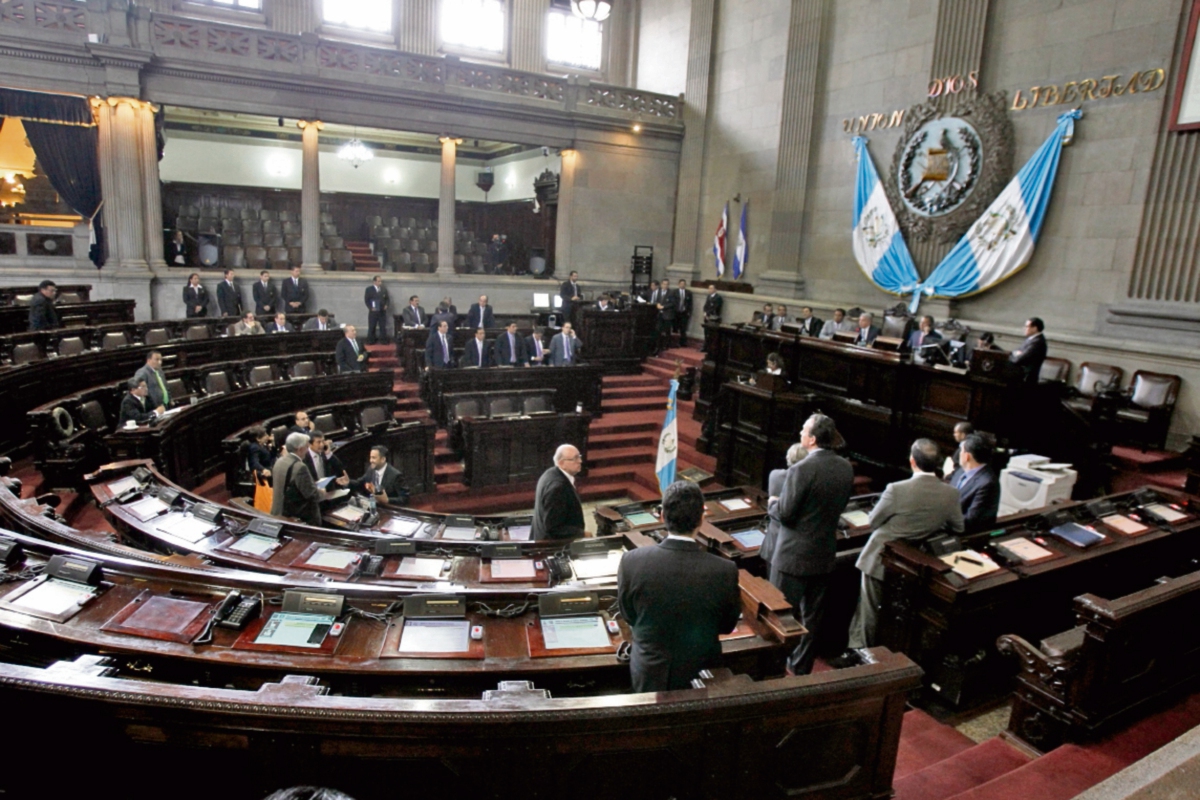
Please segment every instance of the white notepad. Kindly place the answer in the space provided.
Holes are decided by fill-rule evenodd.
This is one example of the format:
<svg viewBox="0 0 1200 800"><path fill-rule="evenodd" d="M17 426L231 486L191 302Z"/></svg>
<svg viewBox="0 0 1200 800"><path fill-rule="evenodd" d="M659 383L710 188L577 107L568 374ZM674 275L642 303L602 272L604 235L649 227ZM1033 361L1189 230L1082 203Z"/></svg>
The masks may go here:
<svg viewBox="0 0 1200 800"><path fill-rule="evenodd" d="M738 498L723 500L717 502L728 511L733 512L750 509L751 505L746 499Z"/></svg>
<svg viewBox="0 0 1200 800"><path fill-rule="evenodd" d="M114 497L118 497L122 494L132 489L137 489L140 485L139 481L131 475L105 485Z"/></svg>
<svg viewBox="0 0 1200 800"><path fill-rule="evenodd" d="M492 579L535 579L537 574L534 562L526 559L492 559L490 563Z"/></svg>
<svg viewBox="0 0 1200 800"><path fill-rule="evenodd" d="M331 516L337 519L352 523L357 522L365 515L365 511L354 506L346 505L331 512Z"/></svg>
<svg viewBox="0 0 1200 800"><path fill-rule="evenodd" d="M578 617L544 618L540 620L546 649L550 650L561 649L575 649L611 647L611 642L603 620L599 615Z"/></svg>
<svg viewBox="0 0 1200 800"><path fill-rule="evenodd" d="M399 652L416 653L467 653L470 648L469 634L470 624L468 620L419 620L405 619L399 646Z"/></svg>
<svg viewBox="0 0 1200 800"><path fill-rule="evenodd" d="M136 502L125 505L122 507L133 515L140 521L144 522L166 511L169 507L156 497L145 497Z"/></svg>
<svg viewBox="0 0 1200 800"><path fill-rule="evenodd" d="M410 537L417 533L421 528L422 524L420 520L398 517L392 517L383 528L384 531L403 537Z"/></svg>
<svg viewBox="0 0 1200 800"><path fill-rule="evenodd" d="M438 558L404 557L396 571L397 575L434 579L439 578L443 570L444 559Z"/></svg>
<svg viewBox="0 0 1200 800"><path fill-rule="evenodd" d="M50 578L27 592L12 602L14 606L27 611L52 615L61 615L82 606L96 594L96 588L87 585Z"/></svg>
<svg viewBox="0 0 1200 800"><path fill-rule="evenodd" d="M531 525L508 526L508 535L510 540L515 541L526 541L530 540L532 529Z"/></svg>
<svg viewBox="0 0 1200 800"><path fill-rule="evenodd" d="M941 556L941 560L952 567L953 571L968 579L999 570L1000 568L990 557L973 550L965 550Z"/></svg>
<svg viewBox="0 0 1200 800"><path fill-rule="evenodd" d="M581 579L615 576L618 571L620 560L623 554L623 550L610 550L606 557L591 557L580 559L570 559L576 578Z"/></svg>
<svg viewBox="0 0 1200 800"><path fill-rule="evenodd" d="M256 534L246 534L227 546L227 549L251 555L261 556L272 551L281 544L279 540L269 537Z"/></svg>
<svg viewBox="0 0 1200 800"><path fill-rule="evenodd" d="M1054 554L1053 552L1025 538L1017 538L997 544L998 548L1025 562L1037 560Z"/></svg>
<svg viewBox="0 0 1200 800"><path fill-rule="evenodd" d="M841 519L847 523L850 527L864 527L868 525L870 517L868 513L862 510L847 511L841 514Z"/></svg>
<svg viewBox="0 0 1200 800"><path fill-rule="evenodd" d="M344 570L356 561L359 556L358 552L335 548L325 547L319 547L305 563L308 566L317 566L333 569Z"/></svg>
<svg viewBox="0 0 1200 800"><path fill-rule="evenodd" d="M1169 523L1173 523L1185 519L1187 515L1177 511L1164 504L1158 503L1145 506L1146 510L1151 512Z"/></svg>
<svg viewBox="0 0 1200 800"><path fill-rule="evenodd" d="M216 528L212 524L180 512L172 512L160 518L156 524L156 530L191 543L197 542L209 535Z"/></svg>

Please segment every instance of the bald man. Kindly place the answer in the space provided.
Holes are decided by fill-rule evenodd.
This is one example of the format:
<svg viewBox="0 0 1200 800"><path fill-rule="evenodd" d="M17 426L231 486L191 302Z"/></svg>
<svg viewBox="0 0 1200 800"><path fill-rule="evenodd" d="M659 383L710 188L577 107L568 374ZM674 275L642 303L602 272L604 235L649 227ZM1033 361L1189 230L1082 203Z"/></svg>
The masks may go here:
<svg viewBox="0 0 1200 800"><path fill-rule="evenodd" d="M583 464L581 455L577 448L568 444L559 446L554 455L554 465L544 472L537 485L532 527L532 540L555 539L570 539L584 537L584 519L581 503L574 487L575 476L581 471Z"/></svg>

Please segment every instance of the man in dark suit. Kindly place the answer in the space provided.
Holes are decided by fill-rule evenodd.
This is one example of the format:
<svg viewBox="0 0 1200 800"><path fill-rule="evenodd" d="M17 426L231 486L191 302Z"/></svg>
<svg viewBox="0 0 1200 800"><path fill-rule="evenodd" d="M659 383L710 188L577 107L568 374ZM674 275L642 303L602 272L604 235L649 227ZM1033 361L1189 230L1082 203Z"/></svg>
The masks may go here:
<svg viewBox="0 0 1200 800"><path fill-rule="evenodd" d="M963 518L964 532L969 534L987 530L996 526L1000 497L999 479L991 465L995 451L985 436L973 433L966 436L960 444L958 458L959 464L947 482L958 490Z"/></svg>
<svg viewBox="0 0 1200 800"><path fill-rule="evenodd" d="M443 320L438 325L436 329L431 332L425 347L425 360L426 368L449 368L455 365L453 337L449 333L448 323Z"/></svg>
<svg viewBox="0 0 1200 800"><path fill-rule="evenodd" d="M816 413L806 421L801 431L800 444L809 453L788 470L779 495L768 500L768 518L778 524L778 536L771 555L770 580L792 604L797 618L808 631L787 659L787 668L795 675L811 673L815 652L815 638L821 626L829 578L834 569L838 520L853 491L853 469L849 462L832 451L839 437L832 418Z"/></svg>
<svg viewBox="0 0 1200 800"><path fill-rule="evenodd" d="M420 305L419 296L413 294L410 298L409 304L402 310L402 324L407 327L427 327L429 323L429 318L425 311Z"/></svg>
<svg viewBox="0 0 1200 800"><path fill-rule="evenodd" d="M872 532L856 563L862 575L859 602L850 626L848 651L829 663L838 668L859 662L853 650L873 646L882 601L884 572L883 553L888 542L904 540L918 542L937 532L947 529L955 533L963 533L963 522L958 490L938 480L935 471L940 464L940 455L937 445L929 439L917 439L911 447L909 463L914 475L909 479L888 484L871 513L869 523Z"/></svg>
<svg viewBox="0 0 1200 800"><path fill-rule="evenodd" d="M1020 348L1011 352L1010 361L1018 366L1022 372L1026 383L1037 384L1039 380L1040 370L1047 354L1047 344L1043 333L1044 329L1044 323L1039 317L1031 317L1025 323L1024 331L1026 337Z"/></svg>
<svg viewBox="0 0 1200 800"><path fill-rule="evenodd" d="M549 366L570 366L580 361L583 344L574 333L573 328L570 322L565 322L562 327L561 332L552 337L549 352Z"/></svg>
<svg viewBox="0 0 1200 800"><path fill-rule="evenodd" d="M441 323L445 322L450 330L452 330L458 327L458 314L443 303L438 306L431 318L429 327L436 330Z"/></svg>
<svg viewBox="0 0 1200 800"><path fill-rule="evenodd" d="M299 411L295 413L293 424L288 430L289 433L302 433L311 437L316 427L309 417L306 411Z"/></svg>
<svg viewBox="0 0 1200 800"><path fill-rule="evenodd" d="M54 304L57 293L57 286L53 280L44 280L38 285L38 290L33 296L30 303L28 322L28 330L33 331L55 329L61 327L61 322L57 314Z"/></svg>
<svg viewBox="0 0 1200 800"><path fill-rule="evenodd" d="M379 503L398 505L404 505L408 503L410 495L409 490L404 486L402 473L389 463L389 449L382 445L371 446L368 468L363 476L350 484L356 491L374 496Z"/></svg>
<svg viewBox="0 0 1200 800"><path fill-rule="evenodd" d="M344 329L344 338L339 341L336 347L335 355L339 373L354 373L366 371L369 355L366 349L357 342L355 325L347 325Z"/></svg>
<svg viewBox="0 0 1200 800"><path fill-rule="evenodd" d="M376 275L373 279L371 285L366 288L364 295L364 302L368 310L368 344L387 342L387 314L389 306L388 292L384 286L382 276Z"/></svg>
<svg viewBox="0 0 1200 800"><path fill-rule="evenodd" d="M560 287L561 311L564 320L570 320L572 311L574 304L581 302L582 298L582 290L578 282L578 271L571 271L567 281L563 282Z"/></svg>
<svg viewBox="0 0 1200 800"><path fill-rule="evenodd" d="M814 316L812 307L802 306L799 322L801 326L801 335L809 336L814 338L819 336L823 328L823 320Z"/></svg>
<svg viewBox="0 0 1200 800"><path fill-rule="evenodd" d="M673 327L679 336L679 347L687 347L687 330L692 310L692 298L690 293L687 289L687 281L680 279L675 293L676 305L676 314Z"/></svg>
<svg viewBox="0 0 1200 800"><path fill-rule="evenodd" d="M665 279L660 282L659 288L652 293L650 301L658 310L656 337L656 355L661 352L669 345L670 333L674 325L677 311L677 295L669 290L669 281Z"/></svg>
<svg viewBox="0 0 1200 800"><path fill-rule="evenodd" d="M737 566L731 561L706 552L693 538L703 519L704 501L700 488L690 481L677 481L663 493L662 514L668 536L658 545L625 552L618 570L618 604L632 631L633 644L630 665L633 692L654 692L687 689L703 669L719 666L721 651L719 635L735 630L742 609Z"/></svg>
<svg viewBox="0 0 1200 800"><path fill-rule="evenodd" d="M705 322L720 323L723 304L723 297L717 291L715 284L710 284L708 288L708 293L705 299L703 310Z"/></svg>
<svg viewBox="0 0 1200 800"><path fill-rule="evenodd" d="M864 312L859 317L859 324L856 336L855 344L862 346L870 346L882 331L879 327L872 324L873 318L870 313Z"/></svg>
<svg viewBox="0 0 1200 800"><path fill-rule="evenodd" d="M769 331L772 327L774 316L774 307L771 303L766 303L761 311L757 311L753 313L751 322L760 324Z"/></svg>
<svg viewBox="0 0 1200 800"><path fill-rule="evenodd" d="M283 310L289 313L304 313L309 297L309 288L306 280L300 276L302 269L298 266L293 266L290 278L284 280L280 292Z"/></svg>
<svg viewBox="0 0 1200 800"><path fill-rule="evenodd" d="M491 347L486 340L486 333L484 328L477 328L473 339L465 345L460 363L460 367L488 367L491 363Z"/></svg>
<svg viewBox="0 0 1200 800"><path fill-rule="evenodd" d="M123 426L130 420L140 425L149 423L165 410L162 406L155 410L147 404L148 387L145 380L135 378L128 382L129 391L122 399L120 407L118 426Z"/></svg>
<svg viewBox="0 0 1200 800"><path fill-rule="evenodd" d="M496 324L492 307L488 303L488 299L486 295L481 295L478 303L472 305L469 310L468 315L467 327L472 328L494 328Z"/></svg>
<svg viewBox="0 0 1200 800"><path fill-rule="evenodd" d="M510 322L506 328L506 331L498 336L493 344L493 365L498 366L528 366L529 360L525 340L518 334L516 322Z"/></svg>
<svg viewBox="0 0 1200 800"><path fill-rule="evenodd" d="M909 333L908 345L911 350L915 351L926 344L942 341L943 337L934 328L934 317L927 315L921 317L917 330Z"/></svg>
<svg viewBox="0 0 1200 800"><path fill-rule="evenodd" d="M285 444L286 451L276 462L272 470L273 498L271 516L295 518L308 525L321 526L320 501L325 498L325 492L318 488L305 465L305 461L310 441L309 436L301 433L292 433L287 436Z"/></svg>
<svg viewBox="0 0 1200 800"><path fill-rule="evenodd" d="M274 313L278 302L278 290L270 280L269 272L263 269L260 273L260 280L253 285L252 293L255 304L256 315L264 315Z"/></svg>
<svg viewBox="0 0 1200 800"><path fill-rule="evenodd" d="M188 279L188 283L183 289L182 295L185 308L185 317L190 318L202 318L208 315L208 299L207 290L200 284L200 277L198 273L191 273Z"/></svg>
<svg viewBox="0 0 1200 800"><path fill-rule="evenodd" d="M570 444L559 445L554 455L554 465L545 471L540 477L536 487L531 536L533 540L581 538L585 533L582 506L574 487L575 476L581 471L583 464L579 450Z"/></svg>
<svg viewBox="0 0 1200 800"><path fill-rule="evenodd" d="M310 446L304 460L307 467L315 482L334 476L336 485L344 487L350 485L351 480L346 473L344 466L338 457L332 453L330 442L321 431L313 429L310 434Z"/></svg>
<svg viewBox="0 0 1200 800"><path fill-rule="evenodd" d="M281 311L275 314L273 321L266 326L266 331L269 334L282 333L290 333L295 331L294 327L287 321L287 317L285 313Z"/></svg>
<svg viewBox="0 0 1200 800"><path fill-rule="evenodd" d="M183 232L176 229L171 240L167 245L164 255L164 259L170 266L186 266L188 262L188 254Z"/></svg>
<svg viewBox="0 0 1200 800"><path fill-rule="evenodd" d="M597 298L596 310L603 312L614 312L618 310L614 304L611 297L606 292Z"/></svg>
<svg viewBox="0 0 1200 800"><path fill-rule="evenodd" d="M218 305L221 316L230 317L241 317L243 313L243 306L240 292L234 281L234 273L233 269L226 269L224 273L222 282L217 286L217 295Z"/></svg>
<svg viewBox="0 0 1200 800"><path fill-rule="evenodd" d="M534 366L546 364L549 355L549 351L544 339L544 330L541 328L535 328L526 340L526 348L529 363Z"/></svg>

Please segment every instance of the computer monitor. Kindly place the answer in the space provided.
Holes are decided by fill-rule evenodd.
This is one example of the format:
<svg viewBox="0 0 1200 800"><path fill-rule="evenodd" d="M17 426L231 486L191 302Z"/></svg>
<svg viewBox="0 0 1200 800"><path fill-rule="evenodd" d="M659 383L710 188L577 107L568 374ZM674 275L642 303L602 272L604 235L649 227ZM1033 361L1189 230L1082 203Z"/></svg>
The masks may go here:
<svg viewBox="0 0 1200 800"><path fill-rule="evenodd" d="M535 292L533 295L533 308L537 309L550 308L550 294L546 292Z"/></svg>
<svg viewBox="0 0 1200 800"><path fill-rule="evenodd" d="M562 297L559 295L553 295L553 305L554 309L560 309L562 306Z"/></svg>

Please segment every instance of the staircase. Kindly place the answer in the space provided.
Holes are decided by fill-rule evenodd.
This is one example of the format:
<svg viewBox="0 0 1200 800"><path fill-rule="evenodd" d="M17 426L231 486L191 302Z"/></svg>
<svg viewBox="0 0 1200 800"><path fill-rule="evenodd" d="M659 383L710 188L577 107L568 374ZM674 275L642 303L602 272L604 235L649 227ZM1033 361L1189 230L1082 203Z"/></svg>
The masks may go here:
<svg viewBox="0 0 1200 800"><path fill-rule="evenodd" d="M355 271L364 272L378 272L382 271L381 261L373 255L369 242L356 241L352 242L346 241L343 246L353 255Z"/></svg>

